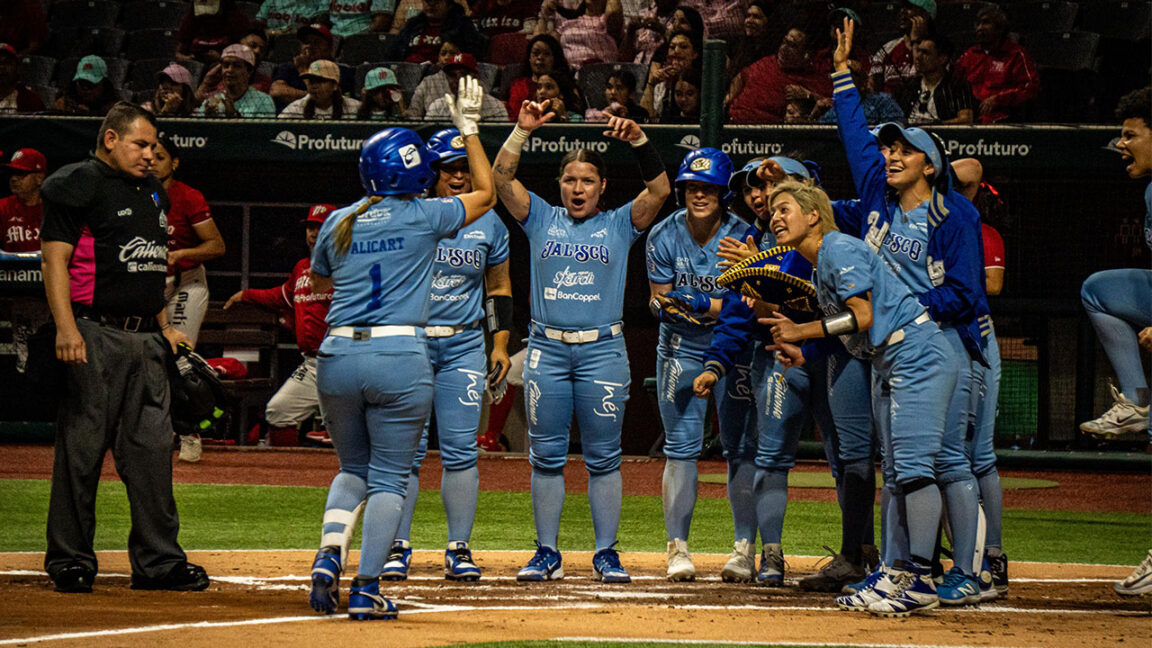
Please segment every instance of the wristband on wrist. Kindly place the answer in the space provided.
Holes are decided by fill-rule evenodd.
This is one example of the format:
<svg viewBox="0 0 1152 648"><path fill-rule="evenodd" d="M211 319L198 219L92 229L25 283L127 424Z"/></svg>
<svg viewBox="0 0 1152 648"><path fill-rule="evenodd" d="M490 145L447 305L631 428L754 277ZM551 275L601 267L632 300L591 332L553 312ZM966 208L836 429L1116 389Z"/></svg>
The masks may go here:
<svg viewBox="0 0 1152 648"><path fill-rule="evenodd" d="M821 319L821 326L825 336L850 335L856 333L859 329L855 314L851 309L828 317Z"/></svg>
<svg viewBox="0 0 1152 648"><path fill-rule="evenodd" d="M167 329L172 327L172 325L170 322L164 324L160 326L160 330L163 331Z"/></svg>
<svg viewBox="0 0 1152 648"><path fill-rule="evenodd" d="M523 150L523 146L530 134L530 132L523 129L517 125L501 147L513 155L520 156Z"/></svg>
<svg viewBox="0 0 1152 648"><path fill-rule="evenodd" d="M646 135L642 133L640 137L630 143L633 148L637 148L644 145L648 143L649 141Z"/></svg>
<svg viewBox="0 0 1152 648"><path fill-rule="evenodd" d="M638 146L633 142L633 151L636 157L640 167L642 180L646 183L653 181L665 172L664 165L655 146L650 142L646 141Z"/></svg>

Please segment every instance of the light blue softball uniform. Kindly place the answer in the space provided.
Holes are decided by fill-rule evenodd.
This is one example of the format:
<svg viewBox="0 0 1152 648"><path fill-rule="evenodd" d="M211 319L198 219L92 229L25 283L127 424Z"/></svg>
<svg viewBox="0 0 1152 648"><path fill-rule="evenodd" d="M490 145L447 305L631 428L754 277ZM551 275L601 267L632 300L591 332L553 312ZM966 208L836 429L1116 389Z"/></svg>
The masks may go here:
<svg viewBox="0 0 1152 648"><path fill-rule="evenodd" d="M955 374L948 359L951 352L941 332L906 286L893 274L888 265L861 240L835 231L826 235L818 256L814 278L821 310L827 316L847 310L847 299L871 292L873 324L869 330L840 338L855 357L870 359L872 363L874 413L881 442L885 449L883 466L886 483L900 485L919 479L935 479L935 462L944 432L945 412L940 403L948 401L955 386Z"/></svg>
<svg viewBox="0 0 1152 648"><path fill-rule="evenodd" d="M701 454L707 400L694 397L693 381L703 370L703 354L710 346L714 321L709 319L699 325L678 321L660 322L657 364L658 405L665 432L664 452L669 459L696 460ZM646 257L649 281L660 284L671 284L673 290L696 291L720 300L727 290L716 285L716 280L723 271L719 265L718 244L726 237L738 238L747 226L737 216L726 212L715 235L703 245L698 244L688 229L686 209L675 212L652 228L647 239ZM746 411L751 401L751 391L747 386L733 394L726 389L727 379L722 379L715 389L718 410L730 409L728 400L741 400ZM743 423L743 417L718 416L722 439L727 425Z"/></svg>

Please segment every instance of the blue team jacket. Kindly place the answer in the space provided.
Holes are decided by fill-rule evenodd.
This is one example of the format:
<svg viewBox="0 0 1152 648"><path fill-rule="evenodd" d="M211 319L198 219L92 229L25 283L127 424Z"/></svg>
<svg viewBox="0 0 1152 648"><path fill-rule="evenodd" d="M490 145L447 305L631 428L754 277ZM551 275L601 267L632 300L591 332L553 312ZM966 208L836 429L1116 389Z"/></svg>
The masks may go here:
<svg viewBox="0 0 1152 648"><path fill-rule="evenodd" d="M983 352L992 324L985 290L982 243L979 213L972 203L951 188L951 174L949 169L946 186L942 192L934 186L928 207L927 266L933 289L917 296L936 323L954 326L972 357L987 365ZM884 159L875 138L869 130L860 105L860 95L852 83L850 72L832 74L838 127L859 199L833 202L835 219L841 231L861 238L879 253L895 211L896 204L888 189Z"/></svg>

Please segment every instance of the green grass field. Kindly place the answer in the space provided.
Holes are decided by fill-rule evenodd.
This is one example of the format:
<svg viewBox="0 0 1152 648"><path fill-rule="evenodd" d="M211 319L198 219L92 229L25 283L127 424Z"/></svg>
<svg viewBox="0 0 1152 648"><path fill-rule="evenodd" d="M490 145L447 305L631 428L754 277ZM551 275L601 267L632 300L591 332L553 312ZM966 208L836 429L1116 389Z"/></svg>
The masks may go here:
<svg viewBox="0 0 1152 648"><path fill-rule="evenodd" d="M188 550L233 549L311 549L316 546L327 489L311 487L177 484L175 490L181 518L180 543ZM1064 512L1009 509L1005 513L1005 548L1013 560L1118 564L1136 564L1147 550L1146 539L1152 536L1152 516L1127 513ZM0 488L0 551L43 551L49 484L47 480L2 480ZM532 549L534 536L528 493L481 492L473 542L474 549ZM838 509L834 503L795 501L789 504L783 541L787 554L820 556L824 544L837 548L840 534ZM661 499L653 496L625 496L619 538L621 551L665 551ZM98 496L96 549L119 550L126 548L129 516L123 484L115 481L101 482ZM697 503L692 532L693 551L727 553L731 550L731 520L726 499L701 498ZM447 529L438 491L422 491L415 516L413 544L418 548L442 547ZM568 493L559 541L562 548L589 549L593 546L590 515L584 492Z"/></svg>

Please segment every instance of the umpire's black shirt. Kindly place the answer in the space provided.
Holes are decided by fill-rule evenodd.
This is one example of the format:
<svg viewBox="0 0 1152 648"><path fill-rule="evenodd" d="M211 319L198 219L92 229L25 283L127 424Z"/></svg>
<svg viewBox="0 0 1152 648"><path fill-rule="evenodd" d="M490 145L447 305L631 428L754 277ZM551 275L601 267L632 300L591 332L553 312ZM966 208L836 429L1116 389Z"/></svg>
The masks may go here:
<svg viewBox="0 0 1152 648"><path fill-rule="evenodd" d="M166 192L155 177L136 178L117 171L92 155L88 160L63 167L46 179L41 190L44 203L44 218L40 239L67 243L76 247L69 265L71 301L89 306L98 313L120 316L154 317L165 305L164 294L167 269L167 211L169 204Z"/></svg>

